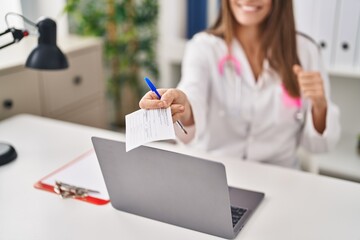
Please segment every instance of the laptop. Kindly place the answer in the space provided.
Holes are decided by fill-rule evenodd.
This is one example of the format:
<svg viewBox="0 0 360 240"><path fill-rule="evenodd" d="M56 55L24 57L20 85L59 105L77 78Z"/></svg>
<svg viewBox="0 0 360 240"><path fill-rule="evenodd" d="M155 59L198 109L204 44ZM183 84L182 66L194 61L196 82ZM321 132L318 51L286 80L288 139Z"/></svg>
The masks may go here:
<svg viewBox="0 0 360 240"><path fill-rule="evenodd" d="M235 238L260 203L264 197L264 193L228 187L227 182L225 168L222 163L206 160L191 156L146 146L141 146L128 152L125 151L125 143L96 137L91 137L110 198L111 204L115 209L186 228L229 239Z"/></svg>

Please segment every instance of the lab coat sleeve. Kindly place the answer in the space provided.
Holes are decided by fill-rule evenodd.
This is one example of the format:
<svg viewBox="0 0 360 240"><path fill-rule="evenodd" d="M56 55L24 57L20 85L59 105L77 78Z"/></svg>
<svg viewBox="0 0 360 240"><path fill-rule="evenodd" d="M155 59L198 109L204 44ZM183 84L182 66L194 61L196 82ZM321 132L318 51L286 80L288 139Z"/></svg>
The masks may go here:
<svg viewBox="0 0 360 240"><path fill-rule="evenodd" d="M339 119L340 115L338 107L333 103L331 102L330 93L330 85L328 76L323 65L319 49L314 45L310 55L311 55L310 65L308 71L319 71L322 77L324 86L325 94L327 101L326 126L325 130L322 134L318 133L314 126L312 112L312 106L309 100L307 105L306 114L305 124L303 130L301 134L301 144L304 148L313 153L321 153L326 152L330 150L335 146L339 139L341 130L340 125Z"/></svg>
<svg viewBox="0 0 360 240"><path fill-rule="evenodd" d="M188 135L183 134L181 131L176 131L178 139L187 144L190 144L200 137L207 127L206 115L208 107L207 101L208 95L210 72L207 57L209 49L206 47L206 43L199 34L187 43L182 63L182 76L178 86L178 89L182 90L186 95L191 105L195 124L187 127Z"/></svg>

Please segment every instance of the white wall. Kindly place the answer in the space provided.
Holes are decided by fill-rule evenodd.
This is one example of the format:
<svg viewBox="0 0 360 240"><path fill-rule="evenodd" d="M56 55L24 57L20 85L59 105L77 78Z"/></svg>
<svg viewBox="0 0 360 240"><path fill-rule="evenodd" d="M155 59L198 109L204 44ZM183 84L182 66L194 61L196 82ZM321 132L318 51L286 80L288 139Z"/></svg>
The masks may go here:
<svg viewBox="0 0 360 240"><path fill-rule="evenodd" d="M21 14L22 12L21 3L20 5L20 0L0 0L0 32L2 32L6 30L7 28L5 21L5 17L6 13L11 12L13 12ZM8 21L9 19L10 28L11 26L14 27L21 28L23 27L23 23L22 19L17 17L9 16Z"/></svg>
<svg viewBox="0 0 360 240"><path fill-rule="evenodd" d="M178 38L186 38L186 0L159 0L159 17L158 21L159 27L159 39Z"/></svg>
<svg viewBox="0 0 360 240"><path fill-rule="evenodd" d="M186 42L187 41L186 36L187 0L159 0L159 8L158 30L159 34L158 49L158 60L160 71L160 87L175 87L180 79L180 74L181 62ZM218 13L218 0L208 0L208 26L212 25L216 20Z"/></svg>
<svg viewBox="0 0 360 240"><path fill-rule="evenodd" d="M57 24L57 34L60 38L64 37L68 35L68 24L67 15L63 14L63 10L66 0L21 0L22 7L24 16L35 22L41 17L45 16L54 20Z"/></svg>
<svg viewBox="0 0 360 240"><path fill-rule="evenodd" d="M185 42L186 42L186 0L159 0L158 36L157 54L160 77L159 87L174 87L179 80L180 76L177 70L173 70L179 68L183 54Z"/></svg>
<svg viewBox="0 0 360 240"><path fill-rule="evenodd" d="M6 30L5 18L5 14L9 12L13 12L18 13L23 15L31 21L36 22L41 16L45 16L51 18L57 22L57 32L59 37L63 37L68 35L68 23L66 14L62 13L66 0L0 0L0 33ZM24 26L23 21L21 18L14 16L9 16L8 18L10 26L20 28L22 29ZM31 31L33 29L28 29Z"/></svg>
<svg viewBox="0 0 360 240"><path fill-rule="evenodd" d="M348 77L350 78L330 76L331 92L331 97L334 103L336 103L339 107L341 115L340 122L341 120L342 131L343 135L349 135L360 134L360 77L354 78Z"/></svg>

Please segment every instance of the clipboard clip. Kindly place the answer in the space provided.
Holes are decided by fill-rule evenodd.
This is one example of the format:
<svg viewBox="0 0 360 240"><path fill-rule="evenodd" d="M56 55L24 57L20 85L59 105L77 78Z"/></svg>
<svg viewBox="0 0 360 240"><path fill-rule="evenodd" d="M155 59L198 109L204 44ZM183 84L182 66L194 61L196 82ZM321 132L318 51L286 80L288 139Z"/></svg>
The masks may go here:
<svg viewBox="0 0 360 240"><path fill-rule="evenodd" d="M93 190L88 189L75 186L58 181L55 181L54 192L58 194L60 197L64 199L69 198L84 198L89 196L89 193L100 193L99 191Z"/></svg>

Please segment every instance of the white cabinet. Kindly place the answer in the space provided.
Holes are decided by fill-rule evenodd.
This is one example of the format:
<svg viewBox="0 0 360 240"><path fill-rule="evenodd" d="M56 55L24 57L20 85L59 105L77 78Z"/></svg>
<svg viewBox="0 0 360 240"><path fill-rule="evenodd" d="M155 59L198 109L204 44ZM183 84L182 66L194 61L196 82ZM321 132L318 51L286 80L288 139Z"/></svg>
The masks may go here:
<svg viewBox="0 0 360 240"><path fill-rule="evenodd" d="M103 72L102 55L102 43L99 39L87 38L70 37L59 42L60 47L67 56L69 63L69 69L58 71L39 71L28 69L23 66L27 55L27 50L23 51L24 59L17 62L12 60L10 64L0 64L0 120L19 113L29 113L97 127L105 128L107 125L105 110L105 81ZM7 51L6 54L10 56L12 51ZM12 50L18 52L15 45Z"/></svg>
<svg viewBox="0 0 360 240"><path fill-rule="evenodd" d="M312 156L315 162L317 162L320 174L337 177L340 178L360 182L360 154L357 153L357 135L360 134L360 109L358 105L360 101L360 97L359 93L360 89L360 75L350 74L346 77L342 75L335 76L335 75L330 76L332 91L332 99L338 106L340 110L340 120L342 131L342 135L335 149L325 154L317 154Z"/></svg>
<svg viewBox="0 0 360 240"><path fill-rule="evenodd" d="M13 72L11 71L4 73L0 72L0 119L6 118L19 113L27 113L39 115L41 114L41 110L40 83L37 72L30 70L20 68Z"/></svg>

